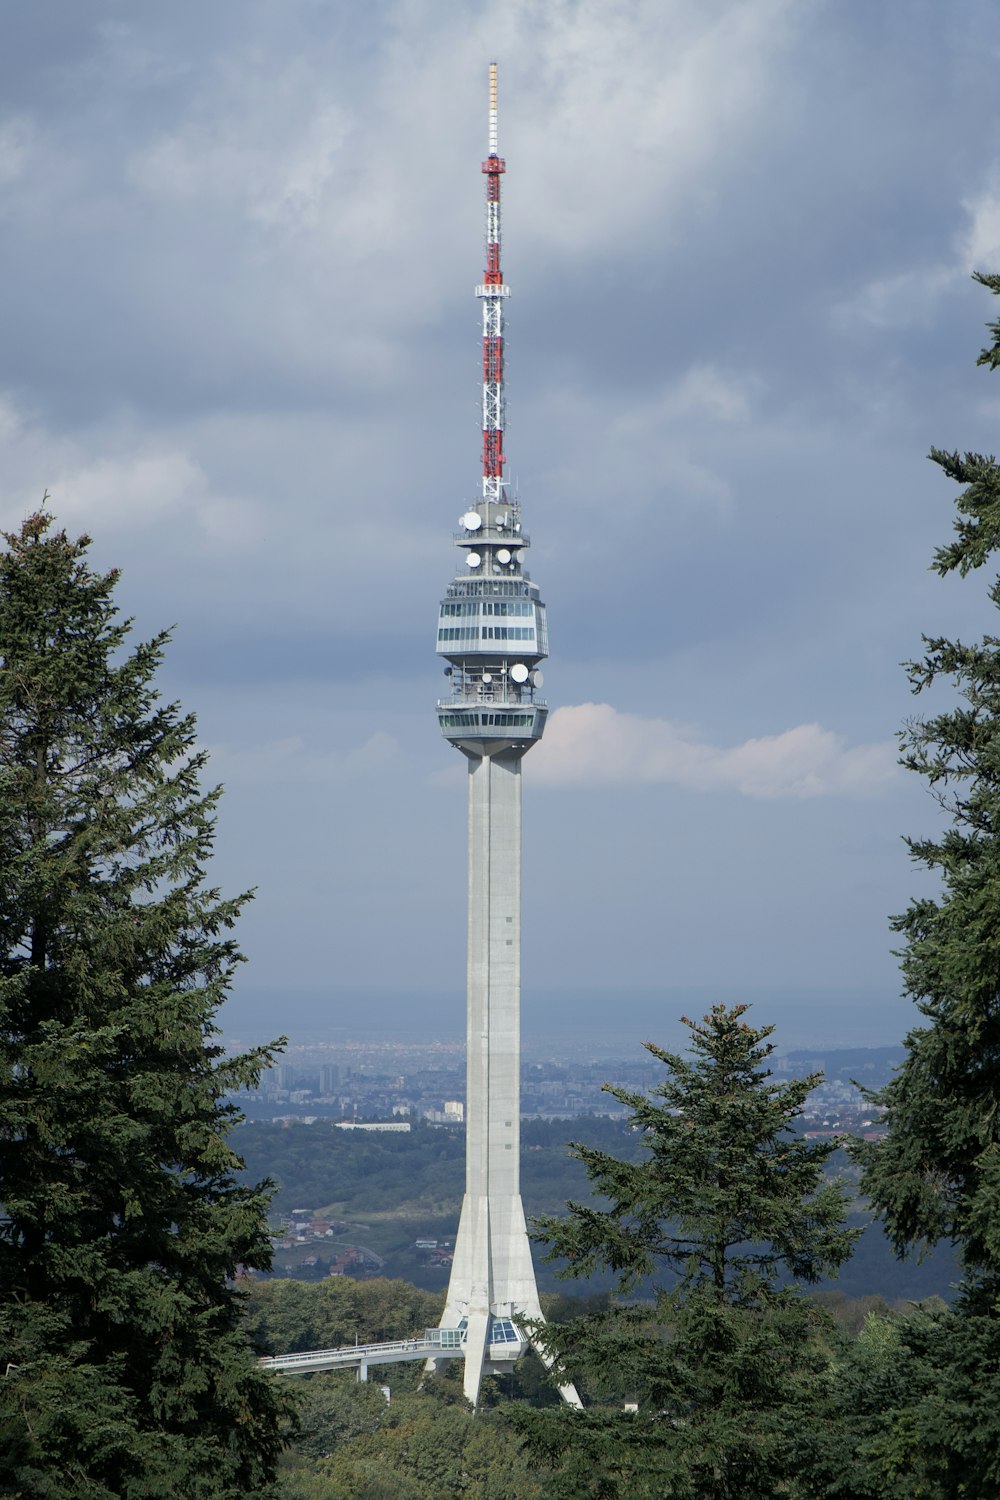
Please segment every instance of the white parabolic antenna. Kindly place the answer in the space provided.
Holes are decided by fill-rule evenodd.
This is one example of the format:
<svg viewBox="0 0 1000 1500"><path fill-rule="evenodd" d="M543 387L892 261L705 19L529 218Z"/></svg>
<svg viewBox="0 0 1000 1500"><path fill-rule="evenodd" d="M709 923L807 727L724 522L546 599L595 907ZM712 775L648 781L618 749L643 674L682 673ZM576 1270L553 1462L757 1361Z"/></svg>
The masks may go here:
<svg viewBox="0 0 1000 1500"><path fill-rule="evenodd" d="M481 681L485 684L491 684L493 679L491 673L483 672Z"/></svg>
<svg viewBox="0 0 1000 1500"><path fill-rule="evenodd" d="M476 531L482 526L482 518L478 512L470 510L462 516L461 523L466 530L471 531Z"/></svg>
<svg viewBox="0 0 1000 1500"><path fill-rule="evenodd" d="M496 554L497 560L502 564L508 564L511 560L511 554L509 550L505 548L499 548Z"/></svg>
<svg viewBox="0 0 1000 1500"><path fill-rule="evenodd" d="M544 680L543 673L539 670L535 669L530 674L530 679L533 686L539 689L543 684Z"/></svg>
<svg viewBox="0 0 1000 1500"><path fill-rule="evenodd" d="M520 684L526 682L529 676L529 668L523 663L517 662L510 669L510 676L513 681Z"/></svg>
<svg viewBox="0 0 1000 1500"><path fill-rule="evenodd" d="M481 558L479 553L472 551L470 551L467 555L466 559L468 567L475 568L479 566L481 562Z"/></svg>

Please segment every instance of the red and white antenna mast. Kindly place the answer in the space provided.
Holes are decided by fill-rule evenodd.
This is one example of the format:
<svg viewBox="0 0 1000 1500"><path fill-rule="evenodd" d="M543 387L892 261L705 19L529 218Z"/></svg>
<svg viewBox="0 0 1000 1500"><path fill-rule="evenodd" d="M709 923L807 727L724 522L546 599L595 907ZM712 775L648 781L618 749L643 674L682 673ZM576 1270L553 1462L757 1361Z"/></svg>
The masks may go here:
<svg viewBox="0 0 1000 1500"><path fill-rule="evenodd" d="M477 287L476 294L483 302L483 385L482 408L483 443L483 500L500 504L503 499L503 469L505 461L503 438L505 407L503 368L504 343L503 330L503 303L510 290L504 285L500 264L501 240L501 176L505 171L505 162L498 154L497 66L494 61L489 67L489 154L482 166L487 185L486 254L487 258L483 284Z"/></svg>

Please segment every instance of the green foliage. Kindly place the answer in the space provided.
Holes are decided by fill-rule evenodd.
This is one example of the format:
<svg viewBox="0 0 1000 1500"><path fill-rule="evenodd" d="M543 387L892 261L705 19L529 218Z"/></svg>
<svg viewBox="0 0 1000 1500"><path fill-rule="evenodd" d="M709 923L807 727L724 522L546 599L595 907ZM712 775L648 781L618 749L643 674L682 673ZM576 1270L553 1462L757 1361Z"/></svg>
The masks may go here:
<svg viewBox="0 0 1000 1500"><path fill-rule="evenodd" d="M234 1139L251 1175L267 1175L275 1179L274 1210L283 1213L301 1207L334 1209L338 1216L367 1218L385 1212L415 1216L449 1212L457 1218L464 1190L464 1132L415 1122L409 1133L373 1134L338 1129L332 1121L318 1121L311 1125L248 1122L241 1125ZM566 1121L525 1121L522 1131L522 1193L529 1211L551 1211L586 1188L586 1175L566 1147ZM632 1142L621 1122L583 1116L574 1127L586 1142L628 1155Z"/></svg>
<svg viewBox="0 0 1000 1500"><path fill-rule="evenodd" d="M1000 892L1000 640L989 634L973 645L925 636L923 659L908 666L913 692L922 693L944 680L958 693L958 705L927 719L913 719L902 734L902 763L923 778L950 821L939 836L908 840L914 861L940 878L939 895L916 899L894 925L906 941L901 956L905 989L916 1001L925 1022L909 1033L905 1062L877 1099L887 1108L888 1136L880 1143L859 1143L855 1151L864 1166L862 1182L900 1255L945 1241L956 1245L964 1274L957 1309L909 1322L900 1340L912 1377L882 1450L913 1487L905 1493L951 1496L996 1494L1000 1482L997 1363L1000 1352ZM934 556L937 572L964 575L990 561L1000 546L1000 466L992 456L931 451L931 458L963 489L957 500L956 539ZM1000 366L1000 321L978 363ZM981 283L1000 295L1000 276L978 276ZM1000 608L999 578L990 589L991 602Z"/></svg>
<svg viewBox="0 0 1000 1500"><path fill-rule="evenodd" d="M939 1490L927 1473L920 1453L913 1404L919 1397L926 1373L909 1349L904 1321L870 1312L855 1339L840 1338L832 1361L815 1391L815 1420L798 1435L805 1493L818 1500L908 1500L912 1497L939 1497Z"/></svg>
<svg viewBox="0 0 1000 1500"><path fill-rule="evenodd" d="M906 938L901 964L906 990L914 998L927 1022L909 1034L905 1063L878 1098L888 1109L888 1135L884 1142L857 1148L865 1167L863 1186L883 1218L898 1253L944 1240L958 1245L970 1295L980 1286L979 1308L989 1306L1000 1288L1000 1118L996 1109L1000 1082L1000 641L988 635L973 645L926 637L924 658L908 667L913 692L922 693L943 678L953 681L961 702L928 720L914 719L902 734L903 764L923 777L951 820L940 836L908 840L914 862L940 876L940 895L916 899L894 925ZM958 498L957 540L936 554L937 571L965 573L982 565L1000 545L1000 467L993 458L935 452L930 455L964 490ZM1000 364L1000 325L996 323L993 346L983 352L979 363ZM999 277L978 277L995 293L1000 292ZM992 603L1000 607L1000 579L991 590Z"/></svg>
<svg viewBox="0 0 1000 1500"><path fill-rule="evenodd" d="M464 1183L464 1134L417 1122L409 1133L385 1134L339 1130L332 1121L320 1121L308 1126L300 1124L243 1123L236 1140L252 1174L266 1172L276 1180L274 1211L285 1212L301 1207L318 1208L334 1207L340 1216L364 1216L387 1210L433 1212L459 1209Z"/></svg>
<svg viewBox="0 0 1000 1500"><path fill-rule="evenodd" d="M573 1277L610 1265L623 1293L650 1280L657 1291L654 1303L623 1305L577 1322L544 1329L544 1339L566 1373L581 1372L590 1395L605 1404L631 1397L636 1411L515 1412L510 1419L545 1461L561 1469L549 1493L555 1496L731 1496L777 1494L796 1466L793 1435L808 1417L816 1379L826 1360L817 1336L826 1324L822 1314L788 1280L812 1282L834 1271L849 1253L854 1232L844 1229L845 1202L839 1185L824 1182L823 1167L837 1142L808 1143L790 1128L816 1077L778 1084L766 1066L771 1028L754 1029L743 1018L747 1007L716 1006L701 1023L690 1022L692 1060L646 1045L666 1067L667 1078L648 1095L610 1089L629 1109L646 1148L642 1161L626 1162L587 1147L576 1148L607 1208L571 1203L569 1218L543 1220L537 1226L554 1253L566 1257Z"/></svg>
<svg viewBox="0 0 1000 1500"><path fill-rule="evenodd" d="M357 1433L344 1438L329 1457L307 1465L297 1465L287 1473L278 1492L283 1500L443 1500L461 1496L465 1500L541 1500L550 1493L544 1473L524 1455L520 1442L490 1412L473 1413L461 1397L460 1386L454 1395L439 1382L430 1382L428 1391L395 1396L388 1406L379 1394L380 1414L369 1396L363 1403L348 1393L349 1383L340 1378L344 1389L339 1399L341 1413L354 1409Z"/></svg>
<svg viewBox="0 0 1000 1500"><path fill-rule="evenodd" d="M279 1405L273 1383L259 1372L240 1326L241 1298L232 1281L239 1266L267 1266L266 1188L237 1180L240 1163L226 1137L238 1114L223 1096L258 1077L270 1054L225 1059L211 1021L240 956L229 933L241 905L203 884L217 793L202 794L193 718L160 701L153 684L166 636L125 650L129 630L111 603L116 574L98 575L86 565L87 537L73 542L37 515L10 537L0 561L0 1272L0 1341L7 1373L0 1383L0 1491L43 1496L232 1497L253 1493L268 1479L280 1444Z"/></svg>
<svg viewBox="0 0 1000 1500"><path fill-rule="evenodd" d="M443 1296L422 1291L406 1282L376 1278L362 1283L345 1277L329 1277L318 1283L270 1280L247 1285L247 1325L257 1346L270 1353L288 1353L360 1343L391 1341L411 1337L438 1324L443 1306Z"/></svg>
<svg viewBox="0 0 1000 1500"><path fill-rule="evenodd" d="M997 1413L1000 1409L1000 1322L994 1308L984 1315L962 1308L912 1320L905 1326L903 1340L913 1374L910 1390L892 1431L904 1461L910 1464L924 1487L906 1492L940 1494L944 1497L991 1496L1000 1493L1000 1436Z"/></svg>
<svg viewBox="0 0 1000 1500"><path fill-rule="evenodd" d="M296 1451L310 1459L318 1459L330 1456L338 1446L355 1437L378 1431L385 1417L386 1402L380 1384L345 1379L342 1375L317 1375L303 1382L305 1388L298 1408L299 1428L296 1439Z"/></svg>
<svg viewBox="0 0 1000 1500"><path fill-rule="evenodd" d="M561 1254L569 1263L569 1276L586 1276L596 1266L609 1265L617 1274L620 1292L667 1269L680 1278L680 1293L709 1286L719 1302L746 1307L767 1294L778 1272L813 1283L847 1257L853 1236L843 1229L844 1199L839 1185L823 1182L823 1164L837 1148L838 1141L807 1142L790 1128L819 1075L777 1084L766 1065L772 1028L755 1029L743 1020L747 1006L717 1006L699 1023L690 1022L692 1061L647 1043L646 1047L667 1069L667 1078L647 1095L609 1087L608 1092L631 1110L631 1127L642 1133L644 1159L629 1162L577 1143L575 1148L597 1193L611 1205L606 1209L571 1202L569 1218L537 1220L537 1231L551 1246L548 1258Z"/></svg>
<svg viewBox="0 0 1000 1500"><path fill-rule="evenodd" d="M268 1176L276 1182L275 1209L310 1208L336 1220L363 1221L364 1228L348 1227L337 1231L336 1246L360 1241L389 1260L388 1272L431 1290L445 1290L448 1268L425 1263L413 1246L417 1236L455 1240L464 1183L464 1134L416 1122L411 1132L384 1135L338 1130L332 1122L309 1124L244 1123L233 1136L233 1143L245 1159L251 1179ZM588 1192L583 1164L568 1151L566 1122L527 1121L522 1134L522 1194L528 1213L555 1212L570 1198ZM625 1156L640 1151L635 1136L620 1121L583 1116L573 1126L583 1140ZM540 1280L555 1283L555 1274L543 1272ZM313 1245L321 1261L326 1253L321 1246ZM287 1258L278 1252L277 1265Z"/></svg>
<svg viewBox="0 0 1000 1500"><path fill-rule="evenodd" d="M850 1298L837 1290L810 1293L810 1298L827 1314L838 1329L852 1337L857 1337L870 1322L871 1318L888 1319L892 1311L884 1298L877 1294L867 1294L857 1298ZM896 1309L903 1305L897 1302Z"/></svg>
<svg viewBox="0 0 1000 1500"><path fill-rule="evenodd" d="M995 1495L1000 1489L1000 1448L996 1440L996 1414L1000 1393L1000 1325L995 1317L948 1309L931 1301L889 1319L870 1314L856 1340L842 1340L816 1396L816 1421L801 1434L803 1482L810 1500L945 1500Z"/></svg>
<svg viewBox="0 0 1000 1500"><path fill-rule="evenodd" d="M970 452L963 454L932 448L929 456L953 481L966 487L956 501L959 514L954 524L957 540L936 551L933 566L942 576L956 569L963 576L984 564L1000 547L1000 468L993 457ZM981 351L977 364L995 370L1000 364L1000 319L988 325L993 342ZM1000 276L974 273L974 279L994 293L1000 296Z"/></svg>

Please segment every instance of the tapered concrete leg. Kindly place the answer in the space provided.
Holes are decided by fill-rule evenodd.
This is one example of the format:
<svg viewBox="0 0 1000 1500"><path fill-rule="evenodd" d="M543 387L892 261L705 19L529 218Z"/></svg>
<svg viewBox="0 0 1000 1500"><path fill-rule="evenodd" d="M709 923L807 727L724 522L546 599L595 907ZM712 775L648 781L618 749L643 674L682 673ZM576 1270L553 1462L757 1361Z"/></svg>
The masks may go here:
<svg viewBox="0 0 1000 1500"><path fill-rule="evenodd" d="M465 1397L474 1407L477 1403L486 1357L490 1320L489 1311L480 1310L470 1315L466 1333L466 1350L464 1366L464 1380L463 1384Z"/></svg>
<svg viewBox="0 0 1000 1500"><path fill-rule="evenodd" d="M500 745L492 755L467 752L469 763L466 1188L442 1328L456 1328L466 1319L465 1394L475 1405L485 1369L490 1367L491 1325L493 1319L510 1320L523 1336L522 1320L542 1321L519 1184L520 1122L520 997L521 747ZM564 1387L561 1394L571 1405L581 1404L573 1386Z"/></svg>

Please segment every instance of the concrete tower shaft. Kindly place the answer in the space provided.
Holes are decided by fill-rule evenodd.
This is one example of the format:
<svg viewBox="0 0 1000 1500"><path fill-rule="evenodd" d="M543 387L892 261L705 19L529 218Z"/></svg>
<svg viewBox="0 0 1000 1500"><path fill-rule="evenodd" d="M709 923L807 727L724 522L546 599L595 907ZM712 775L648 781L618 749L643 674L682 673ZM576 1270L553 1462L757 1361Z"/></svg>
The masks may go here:
<svg viewBox="0 0 1000 1500"><path fill-rule="evenodd" d="M507 1368L529 1345L524 1323L542 1320L519 1186L520 1134L521 761L526 752L542 735L548 708L539 697L540 665L548 650L545 605L522 563L529 544L523 531L519 503L507 496L504 475L503 305L508 294L500 267L500 180L506 166L497 153L497 69L490 64L489 155L483 165L487 186L487 266L477 293L483 304L483 497L466 509L454 540L464 561L440 604L436 646L452 690L437 706L441 732L468 760L468 903L466 1188L442 1328L463 1330L465 1350L465 1395L475 1404L484 1370ZM563 1388L565 1400L579 1405L574 1388Z"/></svg>

